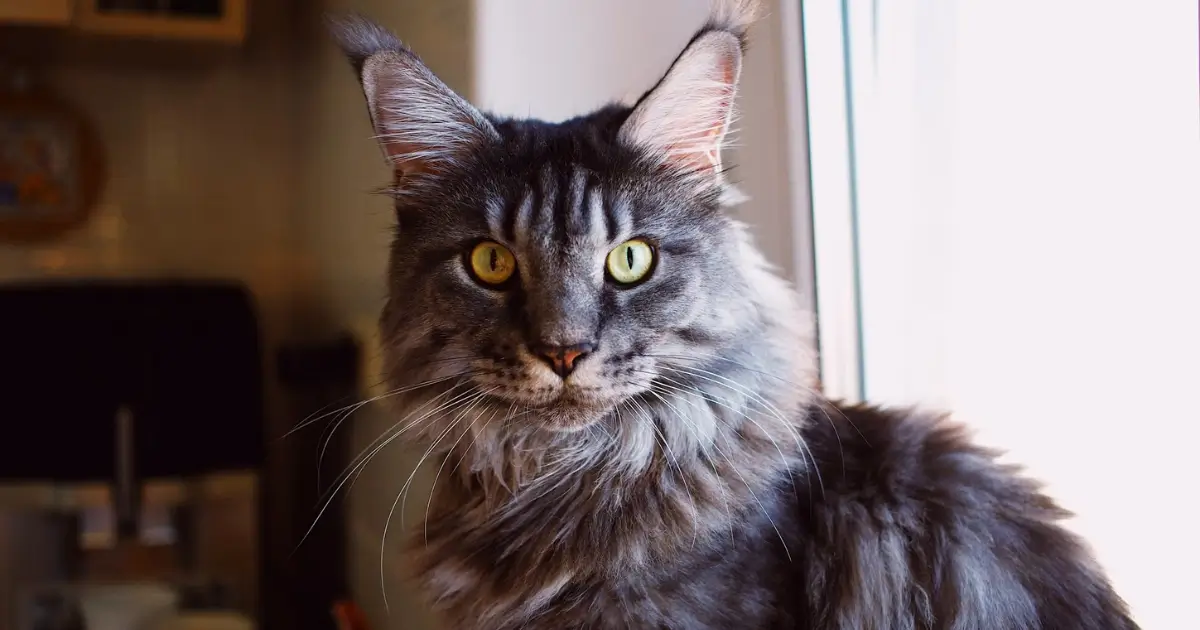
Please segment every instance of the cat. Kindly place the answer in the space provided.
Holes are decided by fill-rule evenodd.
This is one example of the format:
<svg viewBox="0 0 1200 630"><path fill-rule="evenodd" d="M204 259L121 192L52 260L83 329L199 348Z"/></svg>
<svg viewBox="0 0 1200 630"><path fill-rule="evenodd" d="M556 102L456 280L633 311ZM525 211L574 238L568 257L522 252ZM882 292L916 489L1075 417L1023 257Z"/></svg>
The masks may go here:
<svg viewBox="0 0 1200 630"><path fill-rule="evenodd" d="M740 196L726 178L721 149L729 125L754 2L725 0L689 42L658 83L633 104L614 104L559 124L486 115L453 92L389 31L359 16L340 20L333 31L359 76L380 146L393 169L396 230L388 270L389 296L380 319L386 379L399 403L396 429L383 437L408 439L436 461L437 473L428 513L411 546L425 593L450 627L489 630L589 628L843 630L1129 630L1138 627L1083 543L1059 524L1068 515L1017 470L997 463L993 453L972 444L964 429L940 414L840 404L819 394L811 320L727 210Z"/></svg>

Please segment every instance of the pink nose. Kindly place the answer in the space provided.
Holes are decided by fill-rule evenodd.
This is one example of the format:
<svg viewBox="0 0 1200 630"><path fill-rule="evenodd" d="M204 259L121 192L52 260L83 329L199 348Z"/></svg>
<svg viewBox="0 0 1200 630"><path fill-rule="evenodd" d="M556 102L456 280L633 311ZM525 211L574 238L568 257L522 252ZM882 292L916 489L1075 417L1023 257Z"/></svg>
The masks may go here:
<svg viewBox="0 0 1200 630"><path fill-rule="evenodd" d="M548 364L555 373L565 379L572 373L579 359L593 352L595 348L594 344L585 343L566 346L548 345L539 345L534 350L537 355Z"/></svg>

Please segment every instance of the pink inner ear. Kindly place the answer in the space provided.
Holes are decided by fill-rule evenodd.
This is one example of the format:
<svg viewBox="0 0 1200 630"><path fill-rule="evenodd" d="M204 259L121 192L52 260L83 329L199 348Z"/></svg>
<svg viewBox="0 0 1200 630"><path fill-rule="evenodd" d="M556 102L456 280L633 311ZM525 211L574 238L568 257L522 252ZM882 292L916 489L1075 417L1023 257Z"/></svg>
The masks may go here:
<svg viewBox="0 0 1200 630"><path fill-rule="evenodd" d="M728 33L713 32L699 38L680 57L659 86L643 100L622 129L623 139L661 152L667 164L693 171L698 174L711 173L721 167L721 145L729 124L741 55L740 42Z"/></svg>
<svg viewBox="0 0 1200 630"><path fill-rule="evenodd" d="M382 148L394 170L398 182L407 175L435 172L438 160L447 157L441 154L453 150L453 142L444 140L439 146L433 139L438 136L441 127L455 125L460 115L448 102L453 97L432 92L426 93L413 88L411 77L396 73L383 72L375 79L376 99L379 105L376 111L376 132Z"/></svg>
<svg viewBox="0 0 1200 630"><path fill-rule="evenodd" d="M496 133L490 122L477 110L451 90L414 57L403 52L384 52L370 58L363 64L362 83L366 93L377 138L381 147L396 173L397 181L427 174L436 174L457 163L473 148L494 138Z"/></svg>
<svg viewBox="0 0 1200 630"><path fill-rule="evenodd" d="M706 155L713 168L719 168L721 164L721 144L728 127L733 105L731 96L737 81L737 69L732 59L726 57L720 62L721 83L729 87L725 95L719 101L719 109L722 113L720 123L706 134L706 139L711 146Z"/></svg>
<svg viewBox="0 0 1200 630"><path fill-rule="evenodd" d="M697 168L716 169L721 167L721 144L729 122L728 120L732 105L731 97L724 96L717 99L710 111L714 116L711 124L700 133L699 138L671 146L672 153L678 151L680 156L687 161L694 162ZM734 66L728 58L723 58L715 73L720 75L717 85L727 86L730 94L737 77ZM697 148L701 149L698 153Z"/></svg>

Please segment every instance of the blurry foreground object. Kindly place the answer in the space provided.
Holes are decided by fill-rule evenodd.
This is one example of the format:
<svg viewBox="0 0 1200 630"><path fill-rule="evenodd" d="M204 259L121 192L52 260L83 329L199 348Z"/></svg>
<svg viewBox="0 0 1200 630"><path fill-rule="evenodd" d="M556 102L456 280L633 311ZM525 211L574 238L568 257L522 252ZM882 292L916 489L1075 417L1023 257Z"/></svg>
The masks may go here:
<svg viewBox="0 0 1200 630"><path fill-rule="evenodd" d="M369 630L369 626L366 619L365 615L359 607L352 601L344 600L336 603L333 609L333 613L337 626L337 630Z"/></svg>

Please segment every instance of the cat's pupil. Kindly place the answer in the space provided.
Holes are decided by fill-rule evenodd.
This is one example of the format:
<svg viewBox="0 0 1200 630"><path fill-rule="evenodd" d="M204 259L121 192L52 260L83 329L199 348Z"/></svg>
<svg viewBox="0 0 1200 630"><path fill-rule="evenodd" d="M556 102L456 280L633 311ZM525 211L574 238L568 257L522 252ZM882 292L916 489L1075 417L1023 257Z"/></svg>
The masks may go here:
<svg viewBox="0 0 1200 630"><path fill-rule="evenodd" d="M496 271L498 263L498 254L496 248L491 248L489 251L489 266L492 271Z"/></svg>
<svg viewBox="0 0 1200 630"><path fill-rule="evenodd" d="M632 270L634 266L634 256L632 247L626 247L626 255L628 266L628 268Z"/></svg>

